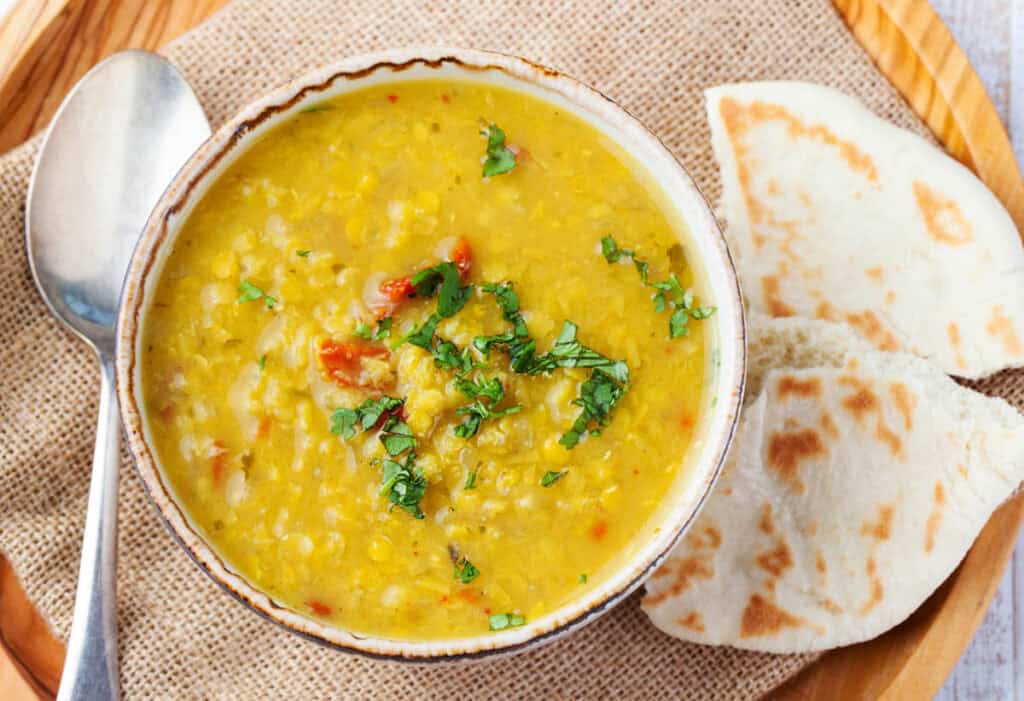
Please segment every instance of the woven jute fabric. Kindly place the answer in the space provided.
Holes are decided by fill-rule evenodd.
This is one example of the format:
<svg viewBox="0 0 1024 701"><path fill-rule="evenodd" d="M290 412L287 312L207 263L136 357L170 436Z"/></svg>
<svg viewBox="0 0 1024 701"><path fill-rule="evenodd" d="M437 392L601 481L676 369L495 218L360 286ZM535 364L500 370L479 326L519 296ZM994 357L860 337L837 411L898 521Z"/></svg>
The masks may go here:
<svg viewBox="0 0 1024 701"><path fill-rule="evenodd" d="M702 88L727 81L798 78L834 86L858 96L884 117L923 134L924 128L867 58L827 0L686 0L682 2L555 0L536 2L470 0L418 3L389 0L238 0L165 50L194 85L214 126L263 92L314 67L353 54L409 44L448 44L516 53L571 74L610 95L647 124L675 152L713 201L720 192L703 113ZM462 666L410 666L364 659L320 647L269 624L227 596L194 566L165 530L127 459L121 477L118 591L123 686L130 699L470 698L475 699L747 699L765 695L812 661L814 656L774 656L680 643L653 628L640 611L636 595L587 628L553 645L516 657ZM92 354L50 318L31 281L23 244L24 193L38 146L38 138L0 158L0 430L0 544L39 609L62 638L69 630L92 451L98 373ZM1024 382L1006 374L985 389L1018 398Z"/></svg>

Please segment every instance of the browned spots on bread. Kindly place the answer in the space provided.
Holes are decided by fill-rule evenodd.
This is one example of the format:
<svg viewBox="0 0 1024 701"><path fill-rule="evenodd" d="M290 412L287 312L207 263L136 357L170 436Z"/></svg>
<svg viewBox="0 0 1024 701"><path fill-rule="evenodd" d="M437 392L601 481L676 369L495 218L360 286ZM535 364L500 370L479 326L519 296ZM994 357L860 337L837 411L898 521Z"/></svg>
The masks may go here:
<svg viewBox="0 0 1024 701"><path fill-rule="evenodd" d="M770 503L765 503L763 507L761 517L758 524L758 529L766 535L774 535L774 527L772 515L773 508Z"/></svg>
<svg viewBox="0 0 1024 701"><path fill-rule="evenodd" d="M958 325L954 322L950 322L947 327L948 337L951 345L955 352L955 358L958 367L962 369L966 368L966 362L960 351L960 337Z"/></svg>
<svg viewBox="0 0 1024 701"><path fill-rule="evenodd" d="M822 413L820 420L821 427L830 438L838 438L839 433L838 428L833 418L828 411Z"/></svg>
<svg viewBox="0 0 1024 701"><path fill-rule="evenodd" d="M999 338L1006 353L1011 355L1018 356L1024 353L1024 348L1018 336L1011 320L1003 314L1001 305L997 304L993 307L991 319L986 326L986 332L990 335Z"/></svg>
<svg viewBox="0 0 1024 701"><path fill-rule="evenodd" d="M787 569L793 566L794 563L791 552L788 546L785 542L780 540L773 549L760 553L755 560L756 564L775 578L781 577Z"/></svg>
<svg viewBox="0 0 1024 701"><path fill-rule="evenodd" d="M900 349L900 344L892 333L887 330L873 311L869 310L864 310L858 313L851 312L845 315L845 320L865 338L875 345L879 350L888 351L896 351Z"/></svg>
<svg viewBox="0 0 1024 701"><path fill-rule="evenodd" d="M778 182L774 177L767 182L766 189L767 194L772 195L778 195L780 192L780 190Z"/></svg>
<svg viewBox="0 0 1024 701"><path fill-rule="evenodd" d="M740 141L747 131L760 124L772 121L782 122L786 126L788 136L794 140L801 138L817 141L836 149L841 157L854 172L858 172L871 182L877 182L877 169L872 158L852 143L841 139L823 125L808 124L779 105L756 100L744 105L732 98L727 97L720 100L719 109L725 129L736 151L737 161L742 161L741 155L744 149Z"/></svg>
<svg viewBox="0 0 1024 701"><path fill-rule="evenodd" d="M873 280L880 282L884 279L884 270L879 266L875 266L877 267L868 268L864 271L867 277Z"/></svg>
<svg viewBox="0 0 1024 701"><path fill-rule="evenodd" d="M902 442L898 435L889 429L883 421L879 419L876 426L875 436L888 447L893 456L899 458L903 459Z"/></svg>
<svg viewBox="0 0 1024 701"><path fill-rule="evenodd" d="M827 565L823 555L819 550L816 554L815 568L822 577L826 576L827 572Z"/></svg>
<svg viewBox="0 0 1024 701"><path fill-rule="evenodd" d="M764 297L765 305L770 315L774 317L789 317L795 315L795 310L780 299L780 286L779 279L775 276L768 275L762 277L762 286Z"/></svg>
<svg viewBox="0 0 1024 701"><path fill-rule="evenodd" d="M785 628L798 627L804 625L804 621L781 608L759 594L755 593L751 595L742 615L739 636L741 638L759 637L776 634Z"/></svg>
<svg viewBox="0 0 1024 701"><path fill-rule="evenodd" d="M866 521L862 524L861 533L862 535L873 538L878 541L887 541L891 536L892 523L894 514L894 507L890 504L885 504L879 507L876 522Z"/></svg>
<svg viewBox="0 0 1024 701"><path fill-rule="evenodd" d="M658 572L660 578L673 577L673 583L657 594L649 595L644 598L643 605L648 606L655 606L670 597L678 596L687 590L694 580L708 580L714 577L715 570L705 554L697 554L669 559Z"/></svg>
<svg viewBox="0 0 1024 701"><path fill-rule="evenodd" d="M885 297L885 303L890 305L895 302L896 298L896 293L892 290L888 290Z"/></svg>
<svg viewBox="0 0 1024 701"><path fill-rule="evenodd" d="M904 383L900 382L894 382L889 385L889 392L897 409L903 418L904 428L909 432L913 426L913 412L917 401L916 397Z"/></svg>
<svg viewBox="0 0 1024 701"><path fill-rule="evenodd" d="M815 318L823 320L834 320L836 317L832 307L828 301L821 301L815 311Z"/></svg>
<svg viewBox="0 0 1024 701"><path fill-rule="evenodd" d="M930 553L933 549L935 544L935 540L942 518L942 510L945 503L945 491L941 482L936 482L934 486L933 495L934 506L925 524L925 541L924 548L926 553Z"/></svg>
<svg viewBox="0 0 1024 701"><path fill-rule="evenodd" d="M677 625L698 632L705 632L705 627L703 623L703 618L701 613L696 611L691 611L685 616L676 620Z"/></svg>
<svg viewBox="0 0 1024 701"><path fill-rule="evenodd" d="M778 432L773 434L770 439L768 449L768 467L777 472L780 479L787 484L796 492L802 494L805 489L803 481L799 478L798 467L802 461L825 455L827 451L817 432L813 429L807 428L798 431L790 432Z"/></svg>
<svg viewBox="0 0 1024 701"><path fill-rule="evenodd" d="M884 588L882 583L877 574L877 567L876 562L873 556L869 556L867 560L866 570L871 583L871 594L869 599L862 607L859 612L862 616L868 613L883 600L884 594Z"/></svg>
<svg viewBox="0 0 1024 701"><path fill-rule="evenodd" d="M843 398L840 405L847 411L852 414L857 421L864 419L867 414L878 411L880 407L880 400L872 390L871 383L852 375L843 375L838 378L838 384L854 389L853 393Z"/></svg>
<svg viewBox="0 0 1024 701"><path fill-rule="evenodd" d="M914 181L913 186L916 201L923 218L928 235L936 242L952 246L958 246L968 242L974 238L971 224L964 216L956 202L942 195L920 181Z"/></svg>
<svg viewBox="0 0 1024 701"><path fill-rule="evenodd" d="M956 468L961 477L965 479L968 477L968 472L966 466L961 464L957 464Z"/></svg>
<svg viewBox="0 0 1024 701"><path fill-rule="evenodd" d="M716 549L721 545L722 539L720 531L716 528L712 526L708 526L703 529L704 534L707 536L707 541L709 549Z"/></svg>
<svg viewBox="0 0 1024 701"><path fill-rule="evenodd" d="M803 398L816 398L821 396L822 392L822 386L820 378L811 378L804 380L791 375L786 375L779 378L777 385L777 391L780 399L783 399L790 395Z"/></svg>
<svg viewBox="0 0 1024 701"><path fill-rule="evenodd" d="M825 610L834 615L838 615L843 613L845 610L831 599L827 597L822 599L820 603Z"/></svg>

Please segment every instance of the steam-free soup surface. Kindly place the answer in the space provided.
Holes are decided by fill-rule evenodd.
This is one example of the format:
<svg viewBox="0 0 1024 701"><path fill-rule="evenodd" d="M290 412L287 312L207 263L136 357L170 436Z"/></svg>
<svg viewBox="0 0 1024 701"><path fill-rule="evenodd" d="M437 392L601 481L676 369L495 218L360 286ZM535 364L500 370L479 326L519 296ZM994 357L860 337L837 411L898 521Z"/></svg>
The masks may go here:
<svg viewBox="0 0 1024 701"><path fill-rule="evenodd" d="M189 217L160 276L144 333L142 371L145 406L162 466L192 520L232 568L284 606L357 632L406 639L454 638L517 626L542 616L600 583L619 559L654 534L650 519L683 467L702 399L706 305L687 265L685 233L665 217L643 178L600 133L558 107L518 93L467 82L416 82L377 87L333 99L299 113L258 141L217 180Z"/></svg>

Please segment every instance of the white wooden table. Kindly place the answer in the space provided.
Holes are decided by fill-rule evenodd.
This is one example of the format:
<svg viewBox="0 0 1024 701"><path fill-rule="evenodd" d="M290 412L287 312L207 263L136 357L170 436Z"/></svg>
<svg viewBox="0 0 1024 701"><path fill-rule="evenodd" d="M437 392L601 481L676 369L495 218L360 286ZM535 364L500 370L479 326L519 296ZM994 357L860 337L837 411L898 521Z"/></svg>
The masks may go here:
<svg viewBox="0 0 1024 701"><path fill-rule="evenodd" d="M1019 164L1024 164L1024 0L931 0L933 7L943 19L979 74L1010 133ZM941 701L1024 701L1024 536L1018 542L1014 558L988 613L974 640L936 698Z"/></svg>

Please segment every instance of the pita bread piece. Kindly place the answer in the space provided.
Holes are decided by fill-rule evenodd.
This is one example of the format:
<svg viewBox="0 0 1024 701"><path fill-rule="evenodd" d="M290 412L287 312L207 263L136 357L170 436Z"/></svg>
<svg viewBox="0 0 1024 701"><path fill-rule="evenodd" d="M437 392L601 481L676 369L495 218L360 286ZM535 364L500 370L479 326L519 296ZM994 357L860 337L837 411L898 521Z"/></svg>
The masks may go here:
<svg viewBox="0 0 1024 701"><path fill-rule="evenodd" d="M725 85L706 92L713 147L723 179L722 213L751 309L777 317L798 316L845 322L880 350L909 352L930 360L949 373L974 379L1024 364L1024 251L1016 228L1002 205L968 169L919 137L878 118L855 99L829 88L795 81Z"/></svg>
<svg viewBox="0 0 1024 701"><path fill-rule="evenodd" d="M950 575L992 513L1024 480L1024 419L1005 401L982 396L955 383L934 366L911 355L870 351L843 352L844 341L855 349L861 342L840 324L786 318L751 327L752 362L759 363L760 390L746 408L724 472L691 531L647 583L642 607L657 627L674 636L690 641L781 653L823 650L873 638L904 620ZM831 357L799 350L807 342L832 350ZM790 359L805 367L786 367Z"/></svg>

